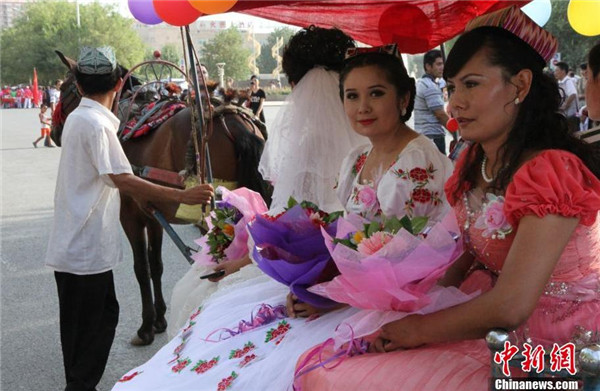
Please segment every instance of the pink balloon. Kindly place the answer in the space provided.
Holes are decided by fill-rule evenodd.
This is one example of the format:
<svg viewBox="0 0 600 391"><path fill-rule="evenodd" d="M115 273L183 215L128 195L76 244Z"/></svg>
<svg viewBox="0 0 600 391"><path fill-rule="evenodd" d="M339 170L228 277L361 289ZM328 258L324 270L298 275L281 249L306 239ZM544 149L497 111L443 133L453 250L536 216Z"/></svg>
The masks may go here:
<svg viewBox="0 0 600 391"><path fill-rule="evenodd" d="M162 20L169 24L176 26L185 26L195 21L202 13L191 5L187 0L153 0L152 2L157 15L162 18Z"/></svg>
<svg viewBox="0 0 600 391"><path fill-rule="evenodd" d="M130 11L134 18L140 22L145 24L152 25L160 23L163 21L156 13L153 4L153 0L128 0L128 6Z"/></svg>

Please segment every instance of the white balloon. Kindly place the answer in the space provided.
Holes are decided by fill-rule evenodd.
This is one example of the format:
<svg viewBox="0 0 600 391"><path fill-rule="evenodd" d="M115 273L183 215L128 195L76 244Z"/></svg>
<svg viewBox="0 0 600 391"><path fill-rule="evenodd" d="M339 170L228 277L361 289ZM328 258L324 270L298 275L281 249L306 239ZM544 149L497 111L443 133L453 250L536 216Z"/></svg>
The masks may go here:
<svg viewBox="0 0 600 391"><path fill-rule="evenodd" d="M552 9L550 0L534 0L529 3L520 9L528 16L537 24L540 26L544 26L548 21L551 15Z"/></svg>

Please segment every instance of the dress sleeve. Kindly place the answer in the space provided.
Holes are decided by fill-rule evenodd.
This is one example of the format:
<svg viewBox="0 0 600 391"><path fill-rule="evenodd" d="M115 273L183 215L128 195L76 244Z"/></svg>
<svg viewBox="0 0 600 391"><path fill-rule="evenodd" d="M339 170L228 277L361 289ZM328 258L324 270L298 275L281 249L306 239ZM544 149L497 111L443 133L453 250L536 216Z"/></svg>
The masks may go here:
<svg viewBox="0 0 600 391"><path fill-rule="evenodd" d="M589 226L594 223L600 209L600 181L584 164L578 157L569 152L557 150L549 150L543 152L523 165L515 174L513 180L507 189L505 199L505 212L511 225L517 226L520 219L526 215L533 215L543 217L549 214L579 218L582 224Z"/></svg>
<svg viewBox="0 0 600 391"><path fill-rule="evenodd" d="M394 165L389 169L380 182L377 191L377 195L383 215L401 217L407 214L409 217L426 216L432 221L440 221L449 209L448 203L444 194L444 184L451 174L453 169L451 161L439 152L431 141L426 140L410 150L402 153Z"/></svg>

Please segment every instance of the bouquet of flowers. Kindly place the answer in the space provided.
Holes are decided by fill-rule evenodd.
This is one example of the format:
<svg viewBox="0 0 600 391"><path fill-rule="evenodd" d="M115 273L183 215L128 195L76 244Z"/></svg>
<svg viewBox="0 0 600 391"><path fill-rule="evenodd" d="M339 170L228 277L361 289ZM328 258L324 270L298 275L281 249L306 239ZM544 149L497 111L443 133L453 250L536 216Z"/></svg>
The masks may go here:
<svg viewBox="0 0 600 391"><path fill-rule="evenodd" d="M363 310L346 320L349 327L340 327L336 333L336 345L376 332L383 325L411 314L432 312L464 302L472 298L455 288L443 288L435 284L462 251L461 241L457 241L459 230L454 216L451 212L444 221L426 228L427 218L383 218L381 222L368 222L356 214L339 219L335 239L328 231L322 231L327 246L340 274L331 281L313 286L309 291Z"/></svg>
<svg viewBox="0 0 600 391"><path fill-rule="evenodd" d="M206 219L209 229L208 233L195 242L200 246L200 251L192 256L196 263L202 265L211 265L225 261L241 258L248 253L248 233L245 226L256 217L254 216L267 212L267 207L261 195L244 187L230 191L224 187L218 187L216 192L221 194L222 200L217 202L216 207Z"/></svg>
<svg viewBox="0 0 600 391"><path fill-rule="evenodd" d="M308 287L318 282L327 280L337 273L333 264L322 234L321 229L331 235L335 235L337 219L341 216L342 212L326 213L320 210L317 205L306 201L299 203L291 197L284 212L274 217L257 215L255 220L249 225L248 230L254 241L253 259L262 271L276 280L290 287L291 291L302 301L321 308L326 308L335 305L333 301L307 291Z"/></svg>

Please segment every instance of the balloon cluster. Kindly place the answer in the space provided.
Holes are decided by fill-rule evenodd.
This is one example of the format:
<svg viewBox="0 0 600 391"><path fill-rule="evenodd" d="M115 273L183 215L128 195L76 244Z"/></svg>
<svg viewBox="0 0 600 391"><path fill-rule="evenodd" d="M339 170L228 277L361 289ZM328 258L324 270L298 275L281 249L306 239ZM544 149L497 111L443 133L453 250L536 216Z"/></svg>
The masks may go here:
<svg viewBox="0 0 600 391"><path fill-rule="evenodd" d="M142 23L151 25L165 22L174 26L182 26L187 25L193 22L199 17L203 15L222 13L228 11L236 4L238 0L128 0L128 6L131 13L135 19Z"/></svg>

